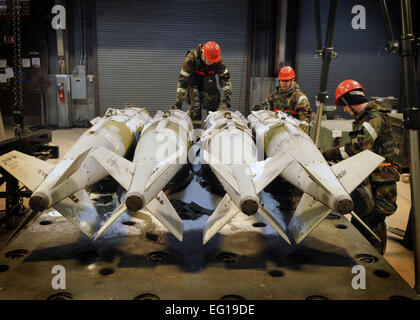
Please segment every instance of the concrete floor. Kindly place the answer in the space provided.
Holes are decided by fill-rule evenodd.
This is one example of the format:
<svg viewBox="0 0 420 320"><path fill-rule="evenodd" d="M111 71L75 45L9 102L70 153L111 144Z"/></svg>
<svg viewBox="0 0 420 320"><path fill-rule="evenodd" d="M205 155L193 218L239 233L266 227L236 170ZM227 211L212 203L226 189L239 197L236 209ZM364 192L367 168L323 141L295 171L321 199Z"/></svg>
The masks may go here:
<svg viewBox="0 0 420 320"><path fill-rule="evenodd" d="M384 257L386 260L406 282L412 289L414 285L414 263L413 252L405 248L401 243L402 238L392 233L388 233L388 246ZM404 230L406 229L411 202L410 191L410 184L401 180L398 184L398 200L397 198L398 208L395 214L386 220L388 227L396 228ZM52 144L59 145L60 157L62 157L78 138L86 129L82 128L74 128L72 129L61 129L53 131L53 139ZM12 132L10 128L6 128L6 137L12 137ZM48 160L53 163L59 162L59 159Z"/></svg>
<svg viewBox="0 0 420 320"><path fill-rule="evenodd" d="M388 234L388 240L387 249L384 257L410 286L410 287L414 288L414 260L413 251L410 251L401 244L402 238L390 232ZM406 230L411 204L410 182L405 182L400 180L397 184L397 189L398 195L397 200L398 210L390 217L386 221L388 227L398 228L402 230Z"/></svg>

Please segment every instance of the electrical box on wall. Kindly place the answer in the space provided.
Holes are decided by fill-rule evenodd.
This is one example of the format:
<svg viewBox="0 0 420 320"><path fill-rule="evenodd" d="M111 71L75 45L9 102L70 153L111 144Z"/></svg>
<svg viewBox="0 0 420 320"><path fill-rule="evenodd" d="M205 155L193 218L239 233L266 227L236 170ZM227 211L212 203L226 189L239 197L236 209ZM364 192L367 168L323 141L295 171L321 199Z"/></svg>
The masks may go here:
<svg viewBox="0 0 420 320"><path fill-rule="evenodd" d="M76 100L80 100L87 99L86 75L86 66L84 65L80 65L76 66L76 71L71 77L71 89L72 87L71 93L72 99Z"/></svg>

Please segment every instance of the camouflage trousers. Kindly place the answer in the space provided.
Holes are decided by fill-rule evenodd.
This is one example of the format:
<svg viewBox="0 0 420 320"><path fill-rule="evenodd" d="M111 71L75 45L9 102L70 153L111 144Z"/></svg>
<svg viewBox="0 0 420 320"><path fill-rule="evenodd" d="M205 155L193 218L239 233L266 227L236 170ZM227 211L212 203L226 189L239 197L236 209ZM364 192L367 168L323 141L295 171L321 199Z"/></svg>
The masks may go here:
<svg viewBox="0 0 420 320"><path fill-rule="evenodd" d="M359 231L377 250L381 255L385 254L387 237L387 227L385 221L386 217L390 216L396 211L397 207L396 201L397 197L397 189L395 181L381 182L371 182L369 178L368 178L357 188L351 194L354 204L354 211L361 219L381 240L380 242L374 237L356 220L352 218L351 222Z"/></svg>
<svg viewBox="0 0 420 320"><path fill-rule="evenodd" d="M199 91L198 94L199 103L195 103L197 98L195 96L193 89L189 90L189 95L187 99L187 103L189 104L189 114L194 124L197 121L201 121L202 117L202 108L203 108L209 111L216 111L219 106L220 102L220 93L218 92L214 94L210 94L204 91Z"/></svg>

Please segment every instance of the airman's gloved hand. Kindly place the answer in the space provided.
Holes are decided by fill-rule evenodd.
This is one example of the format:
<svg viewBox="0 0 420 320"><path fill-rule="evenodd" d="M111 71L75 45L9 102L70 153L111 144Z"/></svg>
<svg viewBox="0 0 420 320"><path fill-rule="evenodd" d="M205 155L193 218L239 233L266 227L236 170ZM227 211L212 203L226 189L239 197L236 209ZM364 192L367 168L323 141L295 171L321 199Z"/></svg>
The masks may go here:
<svg viewBox="0 0 420 320"><path fill-rule="evenodd" d="M387 141L382 144L382 149L383 147L382 153L381 155L385 157L387 159L392 159L395 153L395 141L391 140L392 141Z"/></svg>
<svg viewBox="0 0 420 320"><path fill-rule="evenodd" d="M224 102L227 108L231 108L231 100L230 96L226 95L228 96L225 96Z"/></svg>
<svg viewBox="0 0 420 320"><path fill-rule="evenodd" d="M177 101L172 107L171 105L171 109L177 109L182 110L182 102Z"/></svg>
<svg viewBox="0 0 420 320"><path fill-rule="evenodd" d="M309 123L305 121L301 121L300 125L299 126L304 132L308 134L309 130Z"/></svg>
<svg viewBox="0 0 420 320"><path fill-rule="evenodd" d="M326 161L339 161L343 160L341 154L339 150L340 146L336 146L332 148L323 152L322 154Z"/></svg>

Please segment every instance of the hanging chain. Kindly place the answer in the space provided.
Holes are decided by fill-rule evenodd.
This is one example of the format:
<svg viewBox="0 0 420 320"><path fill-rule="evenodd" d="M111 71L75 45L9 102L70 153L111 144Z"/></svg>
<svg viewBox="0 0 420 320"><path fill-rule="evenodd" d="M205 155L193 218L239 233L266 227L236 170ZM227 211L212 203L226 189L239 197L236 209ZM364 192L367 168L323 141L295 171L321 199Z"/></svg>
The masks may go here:
<svg viewBox="0 0 420 320"><path fill-rule="evenodd" d="M13 115L15 123L15 137L22 137L24 122L23 111L24 107L23 100L23 72L22 68L21 25L21 9L20 0L12 0L12 8L13 30L13 36L14 40L13 47L14 69L13 96Z"/></svg>

